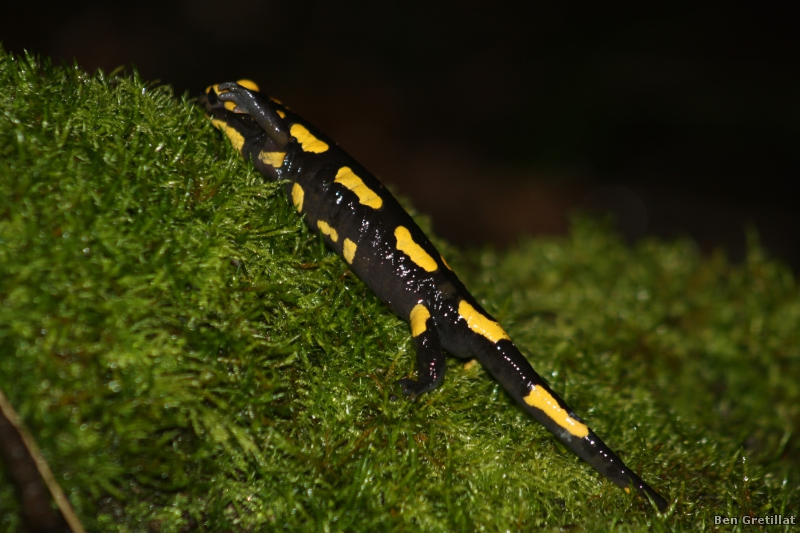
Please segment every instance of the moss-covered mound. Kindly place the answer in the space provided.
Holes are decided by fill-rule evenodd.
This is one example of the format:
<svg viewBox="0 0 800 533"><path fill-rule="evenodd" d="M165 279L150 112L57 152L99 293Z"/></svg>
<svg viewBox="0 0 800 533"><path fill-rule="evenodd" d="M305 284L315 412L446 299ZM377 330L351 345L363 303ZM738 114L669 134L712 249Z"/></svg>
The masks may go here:
<svg viewBox="0 0 800 533"><path fill-rule="evenodd" d="M720 254L704 259L690 242L644 241L631 250L599 223L577 220L569 238L528 240L510 253L485 252L464 257L442 244L449 262L490 312L497 317L540 372L626 461L675 505L664 517L598 476L518 408L481 367L452 359L443 387L413 403L400 397L394 382L414 371L414 353L408 329L307 230L277 185L265 183L227 144L188 99L177 100L169 89L129 77L94 75L0 52L0 387L19 411L87 529L94 531L468 531L714 529L714 517L797 515L800 498L800 294L793 274L752 246L746 264L733 266ZM15 489L0 465L0 531L21 531Z"/></svg>

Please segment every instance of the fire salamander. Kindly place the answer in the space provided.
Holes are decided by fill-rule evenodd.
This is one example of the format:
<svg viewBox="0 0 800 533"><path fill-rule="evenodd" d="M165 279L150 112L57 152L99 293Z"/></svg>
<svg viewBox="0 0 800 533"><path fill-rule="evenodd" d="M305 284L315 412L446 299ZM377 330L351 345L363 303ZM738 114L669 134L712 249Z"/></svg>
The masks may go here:
<svg viewBox="0 0 800 533"><path fill-rule="evenodd" d="M629 468L551 389L535 371L500 325L476 301L407 212L378 180L331 140L279 102L260 93L256 84L248 80L211 86L199 99L214 126L225 133L235 148L270 180L284 181L288 197L313 231L321 232L328 246L343 257L351 269L396 314L409 322L417 353L417 379L401 379L399 383L404 394L411 399L434 389L442 382L445 372L444 350L460 358L477 358L510 395L563 443L601 474L628 492L632 488L663 511L668 503Z"/></svg>

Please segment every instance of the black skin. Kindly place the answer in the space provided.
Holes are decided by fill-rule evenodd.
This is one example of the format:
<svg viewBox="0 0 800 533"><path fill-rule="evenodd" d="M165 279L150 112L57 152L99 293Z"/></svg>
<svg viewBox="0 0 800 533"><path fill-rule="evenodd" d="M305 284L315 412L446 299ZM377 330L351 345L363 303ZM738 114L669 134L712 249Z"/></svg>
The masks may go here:
<svg viewBox="0 0 800 533"><path fill-rule="evenodd" d="M412 400L440 385L445 373L444 350L460 358L477 358L516 401L561 441L603 476L624 489L631 488L663 512L669 503L643 481L590 429L583 438L572 434L547 413L526 403L524 399L536 386L547 392L572 419L583 425L581 420L549 387L510 340L503 338L495 342L471 329L459 312L459 302L466 302L487 319L494 321L446 265L433 245L408 214L378 180L326 136L282 105L259 92L247 89L236 83L226 83L209 89L199 99L209 116L239 133L244 140L240 151L268 179L286 181L286 192L291 197L295 183L305 190L301 213L313 231L318 231L317 221L324 221L338 231L337 243L326 235L325 244L342 256L345 237L358 244L350 267L394 313L407 321L414 306L422 304L430 313L423 332L414 337L416 347L418 380L402 379L399 383L404 394ZM377 209L362 204L354 192L333 180L341 167L349 167L384 203ZM398 248L394 230L399 226L407 228L412 238L436 263L436 269L429 273ZM300 124L330 148L321 153L306 152L289 131L294 124ZM287 152L277 168L257 157L263 152Z"/></svg>

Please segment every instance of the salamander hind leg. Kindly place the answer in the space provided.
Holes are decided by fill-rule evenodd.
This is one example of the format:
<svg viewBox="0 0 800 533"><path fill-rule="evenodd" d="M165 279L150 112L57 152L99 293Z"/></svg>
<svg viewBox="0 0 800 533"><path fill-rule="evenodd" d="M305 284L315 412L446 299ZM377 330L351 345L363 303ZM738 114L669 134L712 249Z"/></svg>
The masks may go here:
<svg viewBox="0 0 800 533"><path fill-rule="evenodd" d="M398 381L404 394L413 400L420 395L436 388L441 382L444 376L446 364L439 337L429 312L423 304L417 304L410 313L410 321L417 354L417 360L418 380L405 378Z"/></svg>

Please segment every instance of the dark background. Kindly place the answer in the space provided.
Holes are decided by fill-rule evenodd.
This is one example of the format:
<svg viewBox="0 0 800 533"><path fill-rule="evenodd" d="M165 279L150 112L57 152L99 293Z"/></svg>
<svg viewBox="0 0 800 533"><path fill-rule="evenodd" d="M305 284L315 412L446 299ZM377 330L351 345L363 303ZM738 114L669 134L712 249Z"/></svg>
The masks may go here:
<svg viewBox="0 0 800 533"><path fill-rule="evenodd" d="M693 237L706 252L722 246L735 261L743 258L746 225L755 226L769 252L800 270L800 28L790 2L743 7L728 5L589 5L561 2L333 2L184 0L175 2L19 2L5 6L0 17L0 43L15 54L26 50L93 70L135 65L145 80L157 80L195 96L209 84L248 77L330 135L364 165L433 218L435 231L459 244L513 244L521 234L565 233L569 211L611 208L616 213L622 233L631 241L647 235Z"/></svg>

